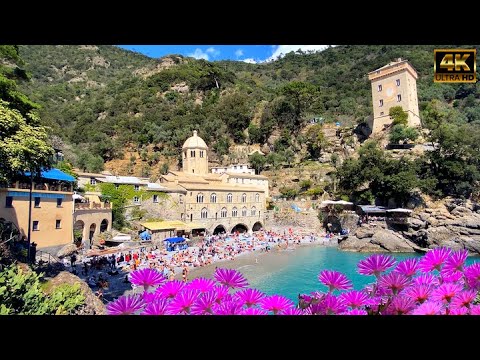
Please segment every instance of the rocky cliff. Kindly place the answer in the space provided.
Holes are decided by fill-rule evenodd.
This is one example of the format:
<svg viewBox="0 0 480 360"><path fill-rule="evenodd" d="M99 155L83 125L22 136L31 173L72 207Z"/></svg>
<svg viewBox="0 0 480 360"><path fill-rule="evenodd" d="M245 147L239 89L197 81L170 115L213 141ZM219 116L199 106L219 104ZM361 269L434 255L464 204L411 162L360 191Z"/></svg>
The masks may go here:
<svg viewBox="0 0 480 360"><path fill-rule="evenodd" d="M404 252L422 251L439 246L445 246L455 249L466 249L475 254L480 254L480 207L477 203L455 199L449 199L437 204L427 202L426 207L413 213L408 231L399 231L389 227L383 222L375 222L364 224L353 232L343 241L339 245L340 249L348 251L360 251L364 252L375 251Z"/></svg>

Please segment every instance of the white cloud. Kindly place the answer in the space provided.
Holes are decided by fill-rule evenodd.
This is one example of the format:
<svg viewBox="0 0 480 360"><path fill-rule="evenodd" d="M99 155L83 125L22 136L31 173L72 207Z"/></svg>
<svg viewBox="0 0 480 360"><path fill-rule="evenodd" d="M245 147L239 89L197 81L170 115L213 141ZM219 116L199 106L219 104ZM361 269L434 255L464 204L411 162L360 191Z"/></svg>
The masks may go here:
<svg viewBox="0 0 480 360"><path fill-rule="evenodd" d="M292 51L296 51L300 49L305 52L310 51L321 51L328 47L328 45L280 45L276 46L273 46L273 52L271 56L265 60L266 62L276 60L286 54Z"/></svg>
<svg viewBox="0 0 480 360"><path fill-rule="evenodd" d="M209 55L201 49L200 48L196 48L194 52L192 53L187 54L187 56L192 57L196 59L202 59L209 60ZM208 51L210 48L206 50Z"/></svg>
<svg viewBox="0 0 480 360"><path fill-rule="evenodd" d="M240 60L244 62L246 63L255 64L258 63L256 62L258 61L252 58L246 58L244 59Z"/></svg>
<svg viewBox="0 0 480 360"><path fill-rule="evenodd" d="M244 53L242 49L237 49L235 52L235 56L238 58L244 55Z"/></svg>
<svg viewBox="0 0 480 360"><path fill-rule="evenodd" d="M220 55L220 51L214 48L215 47L211 47L207 49L206 52L207 53L211 54L214 57L218 57L216 56Z"/></svg>

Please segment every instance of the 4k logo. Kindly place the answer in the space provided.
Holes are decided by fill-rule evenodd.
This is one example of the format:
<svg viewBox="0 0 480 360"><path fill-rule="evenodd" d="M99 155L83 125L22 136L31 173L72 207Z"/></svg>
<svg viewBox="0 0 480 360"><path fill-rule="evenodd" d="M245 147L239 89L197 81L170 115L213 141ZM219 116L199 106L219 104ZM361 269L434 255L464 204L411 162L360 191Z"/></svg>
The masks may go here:
<svg viewBox="0 0 480 360"><path fill-rule="evenodd" d="M436 49L434 52L434 82L461 83L476 83L476 49Z"/></svg>

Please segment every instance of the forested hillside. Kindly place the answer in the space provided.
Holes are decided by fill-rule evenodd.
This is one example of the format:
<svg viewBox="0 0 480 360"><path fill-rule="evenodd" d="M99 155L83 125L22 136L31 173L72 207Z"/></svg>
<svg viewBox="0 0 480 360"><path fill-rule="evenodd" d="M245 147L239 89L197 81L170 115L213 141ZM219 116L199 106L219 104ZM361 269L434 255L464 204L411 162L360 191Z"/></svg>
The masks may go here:
<svg viewBox="0 0 480 360"><path fill-rule="evenodd" d="M105 162L127 157L133 149L144 164L144 175L151 175L165 158L177 158L183 141L196 129L217 155L227 154L230 145L249 143L269 143L274 155L270 159L283 160L302 149L306 149L304 160L318 156L317 138L301 133L310 118L321 117L327 122L339 122L343 125L354 125L365 121L372 114L370 85L366 74L399 57L409 60L419 73L418 88L421 116L425 126L432 127L439 118L446 118L453 123L480 123L479 84L433 84L433 49L441 46L411 45L375 46L344 46L332 47L318 53L290 53L279 60L264 64L252 64L230 61L211 62L173 55L160 59L153 59L112 46L20 46L20 54L33 81L22 83L22 90L34 101L41 105L41 118L64 143L67 155L74 164L90 171L100 170Z"/></svg>

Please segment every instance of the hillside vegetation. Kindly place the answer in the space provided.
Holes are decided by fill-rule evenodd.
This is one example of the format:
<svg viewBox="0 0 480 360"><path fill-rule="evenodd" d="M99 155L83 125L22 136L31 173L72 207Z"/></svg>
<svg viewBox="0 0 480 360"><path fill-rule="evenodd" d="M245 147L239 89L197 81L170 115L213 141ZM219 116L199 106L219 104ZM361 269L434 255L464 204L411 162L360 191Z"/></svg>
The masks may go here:
<svg viewBox="0 0 480 360"><path fill-rule="evenodd" d="M233 145L258 144L268 155L258 167L315 160L329 148L316 129L305 131L309 120L315 117L353 127L366 121L371 114L371 93L367 73L399 57L409 60L419 73L418 88L420 111L424 127L435 130L443 121L464 127L464 131L475 131L480 123L479 84L433 84L433 50L442 46L408 45L337 46L315 53L292 52L279 60L264 64L250 64L232 61L211 62L175 55L154 59L112 46L28 46L20 46L20 54L25 61L25 68L32 78L31 82L22 84L22 90L34 101L42 105L40 112L42 121L60 137L55 140L74 164L86 170L99 171L105 162L113 169L118 159L129 162L128 172L136 175L155 176L178 163L181 144L196 128L210 147L212 160L220 161Z"/></svg>

